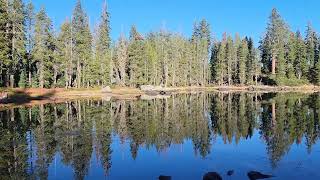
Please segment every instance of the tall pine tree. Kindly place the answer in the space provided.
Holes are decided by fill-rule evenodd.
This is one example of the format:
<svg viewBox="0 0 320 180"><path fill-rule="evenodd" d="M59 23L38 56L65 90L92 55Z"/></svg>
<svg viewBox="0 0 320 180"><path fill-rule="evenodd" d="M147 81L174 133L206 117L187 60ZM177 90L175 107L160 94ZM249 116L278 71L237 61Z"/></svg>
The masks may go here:
<svg viewBox="0 0 320 180"><path fill-rule="evenodd" d="M82 1L78 0L75 7L73 14L72 27L73 51L73 58L76 62L76 87L83 87L85 83L86 84L88 79L84 73L85 72L90 73L89 69L90 68L86 69L88 63L92 57L92 37L89 26L88 18L82 7L81 2Z"/></svg>

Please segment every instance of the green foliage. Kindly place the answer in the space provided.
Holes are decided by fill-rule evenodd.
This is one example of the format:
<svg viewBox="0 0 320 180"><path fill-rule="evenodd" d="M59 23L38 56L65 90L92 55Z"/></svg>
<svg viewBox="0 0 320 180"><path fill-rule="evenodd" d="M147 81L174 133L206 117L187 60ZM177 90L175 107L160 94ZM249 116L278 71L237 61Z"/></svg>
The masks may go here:
<svg viewBox="0 0 320 180"><path fill-rule="evenodd" d="M64 22L56 36L52 27L52 23L43 8L35 15L33 6L31 2L25 6L22 0L14 0L8 1L0 0L0 82L1 86L44 87L63 87L70 88L74 87L121 86L137 87L148 84L158 86L206 86L210 84L227 85L257 85L261 82L267 84L272 81L282 85L302 84L306 80L314 84L319 84L319 44L317 34L308 23L305 40L298 31L295 35L291 31L276 9L272 10L265 34L261 40L259 49L255 48L252 39L247 37L243 38L236 34L234 39L230 35L224 34L221 41L216 40L212 42L210 24L204 19L195 23L191 37L185 37L179 33L170 32L165 29L155 32L151 32L144 35L139 33L134 25L131 30L129 40L122 34L117 43L112 43L110 35L110 15L107 9L107 4L104 4L99 21L92 36L88 17L81 4L81 0L77 0L71 19Z"/></svg>
<svg viewBox="0 0 320 180"><path fill-rule="evenodd" d="M241 44L238 49L237 53L238 65L238 77L240 85L242 85L246 83L246 76L247 78L246 70L246 66L247 62L246 61L248 60L249 52L247 42L246 40L243 40Z"/></svg>
<svg viewBox="0 0 320 180"><path fill-rule="evenodd" d="M73 53L73 57L72 57L76 62L76 87L80 88L86 85L90 84L91 78L90 80L89 74L84 73L83 71L89 72L89 69L93 69L89 67L88 66L88 61L89 63L92 59L92 37L89 26L88 18L82 7L80 0L78 0L74 10L73 12L72 27L72 33Z"/></svg>
<svg viewBox="0 0 320 180"><path fill-rule="evenodd" d="M276 83L276 85L283 86L296 86L307 85L309 84L308 80L304 79L290 78L290 79L286 77L280 77L278 76L273 79Z"/></svg>
<svg viewBox="0 0 320 180"><path fill-rule="evenodd" d="M128 50L128 70L129 82L130 86L139 86L145 84L147 81L146 76L145 78L147 65L146 63L145 52L145 47L142 36L138 33L135 26L132 26L130 33L130 40Z"/></svg>
<svg viewBox="0 0 320 180"><path fill-rule="evenodd" d="M39 13L36 15L35 34L35 44L33 53L34 57L35 60L37 64L38 74L39 87L41 88L46 87L50 87L53 81L53 69L55 45L55 38L53 34L52 26L51 21L47 15L44 9L41 9Z"/></svg>

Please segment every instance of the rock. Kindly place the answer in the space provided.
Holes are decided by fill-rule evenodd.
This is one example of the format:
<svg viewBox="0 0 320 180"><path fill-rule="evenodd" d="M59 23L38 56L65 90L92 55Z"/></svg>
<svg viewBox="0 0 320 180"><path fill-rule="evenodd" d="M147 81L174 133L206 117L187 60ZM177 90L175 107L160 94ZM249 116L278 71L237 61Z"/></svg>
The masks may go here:
<svg viewBox="0 0 320 180"><path fill-rule="evenodd" d="M153 88L155 89L153 90L159 91L163 91L165 89L161 86L157 86Z"/></svg>
<svg viewBox="0 0 320 180"><path fill-rule="evenodd" d="M104 93L111 93L112 91L110 87L109 86L105 86L107 87L102 88L101 92Z"/></svg>
<svg viewBox="0 0 320 180"><path fill-rule="evenodd" d="M252 171L248 172L247 176L248 176L250 180L254 180L261 179L271 178L275 176L271 175L269 175L263 174L259 172L255 171Z"/></svg>
<svg viewBox="0 0 320 180"><path fill-rule="evenodd" d="M228 176L232 176L234 174L234 170L229 170L227 173Z"/></svg>
<svg viewBox="0 0 320 180"><path fill-rule="evenodd" d="M206 173L203 177L203 180L222 180L222 177L216 172L210 172Z"/></svg>
<svg viewBox="0 0 320 180"><path fill-rule="evenodd" d="M1 92L0 95L0 100L4 100L8 98L8 93L4 92Z"/></svg>
<svg viewBox="0 0 320 180"><path fill-rule="evenodd" d="M159 180L171 180L171 176L167 176L161 175L159 176Z"/></svg>
<svg viewBox="0 0 320 180"><path fill-rule="evenodd" d="M151 85L141 85L140 88L140 90L145 91L154 91L155 89L155 87Z"/></svg>

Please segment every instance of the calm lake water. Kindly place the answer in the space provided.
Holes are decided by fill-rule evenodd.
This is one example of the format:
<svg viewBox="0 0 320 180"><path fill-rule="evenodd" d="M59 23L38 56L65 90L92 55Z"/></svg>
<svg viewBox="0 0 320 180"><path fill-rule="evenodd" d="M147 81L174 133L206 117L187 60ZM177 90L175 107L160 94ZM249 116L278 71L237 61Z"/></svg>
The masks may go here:
<svg viewBox="0 0 320 180"><path fill-rule="evenodd" d="M0 179L113 179L117 180L128 179L139 179L156 180L161 175L171 176L173 180L178 179L201 179L205 173L214 171L220 174L223 179L249 179L247 175L248 171L256 171L275 176L269 179L320 179L320 145L319 141L320 133L320 94L305 94L289 93L273 94L200 93L192 94L175 95L170 98L163 99L128 101L121 100L107 101L81 100L56 104L41 105L30 108L24 107L0 111Z"/></svg>

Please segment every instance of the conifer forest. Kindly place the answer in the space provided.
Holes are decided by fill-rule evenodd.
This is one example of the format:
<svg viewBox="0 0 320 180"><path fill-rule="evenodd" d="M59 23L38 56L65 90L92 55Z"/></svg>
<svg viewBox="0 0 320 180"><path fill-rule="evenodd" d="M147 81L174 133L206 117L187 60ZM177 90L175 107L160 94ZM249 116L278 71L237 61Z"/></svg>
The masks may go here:
<svg viewBox="0 0 320 180"><path fill-rule="evenodd" d="M309 84L320 85L319 37L311 23L307 23L305 33L292 30L276 9L272 10L264 33L258 44L254 44L254 40L250 37L241 37L237 34L225 34L213 36L214 25L210 25L206 19L194 23L192 37L186 37L180 33L171 32L163 27L158 31L141 34L136 26L132 25L129 37L126 37L124 33L119 32L119 38L114 40L110 36L110 15L107 4L103 4L99 22L94 28L90 27L88 17L79 0L75 5L71 17L66 19L58 30L53 29L53 23L43 7L36 13L32 2L26 3L22 0L0 0L0 87L26 87L53 88L57 87L74 88L80 88L99 87L115 85L125 87L138 87L142 85L152 85L168 87L191 86L209 86L217 85L221 86L266 85L290 85L294 86Z"/></svg>

